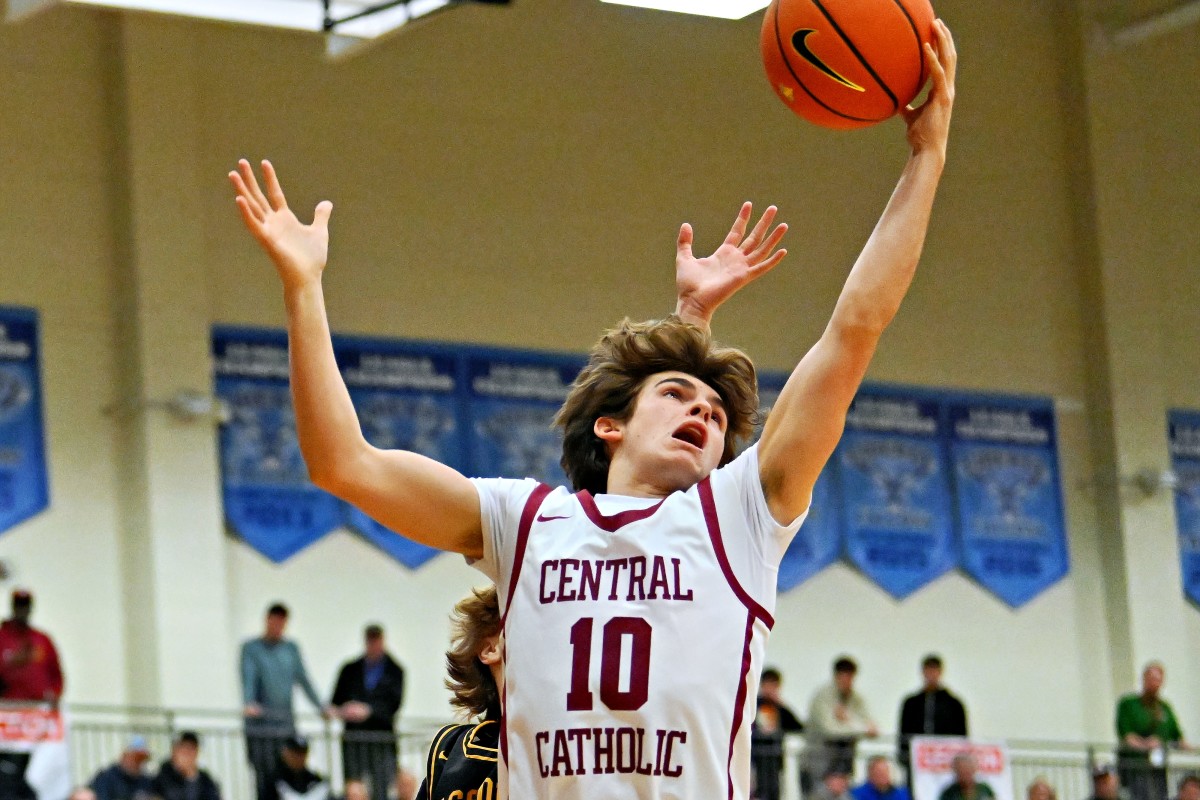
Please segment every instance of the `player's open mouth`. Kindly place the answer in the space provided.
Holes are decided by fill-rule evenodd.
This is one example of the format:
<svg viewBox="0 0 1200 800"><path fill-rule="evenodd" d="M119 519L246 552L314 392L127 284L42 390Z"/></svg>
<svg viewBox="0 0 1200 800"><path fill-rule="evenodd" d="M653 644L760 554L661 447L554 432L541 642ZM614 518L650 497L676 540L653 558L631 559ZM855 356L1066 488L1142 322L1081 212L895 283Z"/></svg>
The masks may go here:
<svg viewBox="0 0 1200 800"><path fill-rule="evenodd" d="M684 442L698 449L703 450L707 439L707 431L703 425L697 422L687 422L680 426L673 434L673 438Z"/></svg>

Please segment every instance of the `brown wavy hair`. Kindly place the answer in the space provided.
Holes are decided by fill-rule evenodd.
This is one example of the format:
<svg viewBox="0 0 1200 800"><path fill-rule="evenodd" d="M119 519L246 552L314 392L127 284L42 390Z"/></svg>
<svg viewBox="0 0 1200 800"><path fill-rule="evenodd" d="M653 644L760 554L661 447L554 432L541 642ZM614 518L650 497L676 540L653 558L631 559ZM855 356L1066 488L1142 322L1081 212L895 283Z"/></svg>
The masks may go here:
<svg viewBox="0 0 1200 800"><path fill-rule="evenodd" d="M721 464L728 463L736 454L741 442L751 434L758 409L757 381L754 367L748 356L738 349L716 345L707 331L674 315L662 320L633 322L627 318L606 333L590 351L589 361L577 377L553 424L564 432L563 453L560 463L575 489L596 494L606 492L610 457L603 442L594 432L594 421L601 416L626 421L634 412L638 393L648 377L661 372L680 371L704 382L715 390L724 404L728 419Z"/></svg>
<svg viewBox="0 0 1200 800"><path fill-rule="evenodd" d="M501 618L496 587L492 585L481 589L477 588L456 604L451 615L451 647L446 653L447 675L445 684L453 695L450 703L468 716L485 715L489 718L498 718L500 710L499 690L488 666L478 659L487 638L501 631Z"/></svg>

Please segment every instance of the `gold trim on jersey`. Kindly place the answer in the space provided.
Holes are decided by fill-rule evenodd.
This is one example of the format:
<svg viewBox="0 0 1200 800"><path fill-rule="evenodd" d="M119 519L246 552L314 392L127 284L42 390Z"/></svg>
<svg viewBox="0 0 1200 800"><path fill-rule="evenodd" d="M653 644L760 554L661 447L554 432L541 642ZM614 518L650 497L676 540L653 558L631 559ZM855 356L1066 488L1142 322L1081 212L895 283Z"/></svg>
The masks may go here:
<svg viewBox="0 0 1200 800"><path fill-rule="evenodd" d="M463 753L465 757L485 761L496 762L498 758L498 747L489 747L475 743L475 739L480 733L484 726L497 724L496 720L486 720L477 724L463 739ZM473 754L471 750L477 751L484 754ZM492 755L484 755L488 753Z"/></svg>
<svg viewBox="0 0 1200 800"><path fill-rule="evenodd" d="M462 725L452 724L442 728L435 737L433 745L430 749L427 767L427 800L433 800L436 771L435 767L438 759L448 760L445 752L441 750L441 743L448 735Z"/></svg>

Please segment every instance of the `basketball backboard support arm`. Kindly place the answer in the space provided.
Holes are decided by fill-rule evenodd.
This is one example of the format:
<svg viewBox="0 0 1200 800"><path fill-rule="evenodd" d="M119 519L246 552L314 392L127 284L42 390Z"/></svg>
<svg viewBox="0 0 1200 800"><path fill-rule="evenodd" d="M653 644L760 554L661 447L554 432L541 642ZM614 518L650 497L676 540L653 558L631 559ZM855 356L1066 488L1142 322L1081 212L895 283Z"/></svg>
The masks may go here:
<svg viewBox="0 0 1200 800"><path fill-rule="evenodd" d="M179 15L229 22L308 31L325 34L327 58L341 58L357 51L367 44L376 42L411 22L441 9L464 2L507 4L508 0L33 0L8 0L5 17L7 22L17 22L57 5L75 5Z"/></svg>

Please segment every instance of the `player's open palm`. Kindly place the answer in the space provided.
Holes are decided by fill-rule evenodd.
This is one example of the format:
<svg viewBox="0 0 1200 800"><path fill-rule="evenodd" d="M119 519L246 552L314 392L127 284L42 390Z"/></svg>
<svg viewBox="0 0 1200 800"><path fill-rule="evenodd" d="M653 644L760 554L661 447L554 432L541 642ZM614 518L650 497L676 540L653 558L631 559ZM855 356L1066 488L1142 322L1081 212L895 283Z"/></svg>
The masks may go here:
<svg viewBox="0 0 1200 800"><path fill-rule="evenodd" d="M316 207L312 224L304 225L289 208L273 167L269 161L262 161L262 167L266 194L260 187L249 162L243 159L239 161L238 170L228 173L236 193L235 199L247 228L273 260L285 287L296 287L319 279L327 261L328 243L328 223L332 209L332 203L324 200Z"/></svg>
<svg viewBox="0 0 1200 800"><path fill-rule="evenodd" d="M784 249L776 250L787 229L786 223L771 228L777 209L770 206L747 236L746 231L752 212L752 203L746 202L742 207L727 237L713 254L704 258L696 258L692 251L693 233L691 226L686 223L681 227L677 243L676 274L678 313L686 319L698 318L706 323L718 307L741 288L776 266L787 253Z"/></svg>

